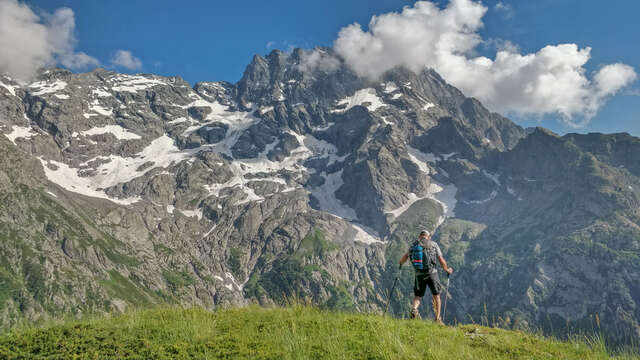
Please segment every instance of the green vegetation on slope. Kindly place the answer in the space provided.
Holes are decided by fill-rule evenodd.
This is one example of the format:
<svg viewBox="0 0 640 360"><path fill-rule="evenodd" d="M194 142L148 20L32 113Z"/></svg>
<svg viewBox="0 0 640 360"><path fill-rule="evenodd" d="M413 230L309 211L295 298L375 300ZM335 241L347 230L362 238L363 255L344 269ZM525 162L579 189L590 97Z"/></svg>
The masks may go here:
<svg viewBox="0 0 640 360"><path fill-rule="evenodd" d="M442 327L430 322L392 319L387 317L329 312L301 306L288 308L267 309L255 307L210 312L200 309L160 309L129 313L120 316L73 322L42 328L15 330L0 337L0 358L25 359L112 359L212 359L216 358L293 359L357 358L382 359L610 359L609 355L600 342L590 345L579 341L563 342L517 331L510 331L473 325ZM639 359L629 355L620 358Z"/></svg>

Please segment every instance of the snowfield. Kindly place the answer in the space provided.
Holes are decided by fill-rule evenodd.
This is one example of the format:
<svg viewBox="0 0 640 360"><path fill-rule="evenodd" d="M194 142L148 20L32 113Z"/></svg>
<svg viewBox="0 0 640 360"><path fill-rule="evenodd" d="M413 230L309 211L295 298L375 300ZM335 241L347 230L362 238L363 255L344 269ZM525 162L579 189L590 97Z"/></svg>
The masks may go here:
<svg viewBox="0 0 640 360"><path fill-rule="evenodd" d="M111 89L118 92L127 92L136 93L139 91L145 90L157 85L168 85L165 81L153 78L148 78L143 76L135 75L134 76L121 74L108 80L108 81L112 83L113 85Z"/></svg>
<svg viewBox="0 0 640 360"><path fill-rule="evenodd" d="M15 140L19 138L29 139L30 138L38 134L29 126L30 127L23 127L15 125L12 126L12 130L9 134L4 134L15 146L16 144Z"/></svg>
<svg viewBox="0 0 640 360"><path fill-rule="evenodd" d="M344 183L342 179L342 170L330 174L322 173L321 174L325 180L323 185L311 189L310 192L313 197L318 201L318 208L321 210L347 220L357 220L358 218L354 209L345 204L336 197L335 193Z"/></svg>
<svg viewBox="0 0 640 360"><path fill-rule="evenodd" d="M91 178L87 178L78 176L78 169L71 168L67 165L63 163L51 160L46 160L39 158L43 166L46 175L49 181L56 184L69 191L91 197L106 199L118 204L125 205L129 205L140 200L139 198L123 199L117 199L109 197L102 191L97 190L94 182ZM58 169L54 170L49 168L48 163L53 165Z"/></svg>
<svg viewBox="0 0 640 360"><path fill-rule="evenodd" d="M129 204L139 201L139 198L127 199L123 200L110 198L104 193L103 189L122 183L128 182L143 175L154 168L165 168L173 164L189 158L192 154L188 152L182 152L176 146L174 140L164 135L153 141L141 152L131 157L125 158L113 155L105 157L101 155L81 164L81 168L72 168L61 162L39 158L43 165L48 180L60 186L69 191L88 196L107 199L122 204ZM96 160L107 161L94 168L90 168L89 164ZM95 170L91 176L80 176L82 170ZM153 164L141 170L137 169L149 162ZM58 169L50 169L46 164L51 164Z"/></svg>
<svg viewBox="0 0 640 360"><path fill-rule="evenodd" d="M89 130L81 132L80 134L85 136L89 136L109 133L115 136L119 140L130 140L141 139L141 136L131 132L119 125L106 125L99 127L95 127ZM71 136L76 137L79 133L75 133Z"/></svg>
<svg viewBox="0 0 640 360"><path fill-rule="evenodd" d="M377 109L386 105L377 95L376 90L372 88L365 88L357 91L353 96L349 96L337 102L336 106L346 106L346 107L338 109L331 110L331 112L336 113L343 113L354 107L359 105L364 106L365 103L370 103L366 107L370 112L374 112Z"/></svg>
<svg viewBox="0 0 640 360"><path fill-rule="evenodd" d="M113 114L111 110L107 109L100 105L99 101L96 99L90 104L89 109L89 110L94 112L103 116L112 116Z"/></svg>
<svg viewBox="0 0 640 360"><path fill-rule="evenodd" d="M49 83L45 81L36 82L29 85L29 88L38 89L35 91L31 91L31 94L37 96L46 94L53 93L66 89L67 83L60 80L56 80L55 82Z"/></svg>

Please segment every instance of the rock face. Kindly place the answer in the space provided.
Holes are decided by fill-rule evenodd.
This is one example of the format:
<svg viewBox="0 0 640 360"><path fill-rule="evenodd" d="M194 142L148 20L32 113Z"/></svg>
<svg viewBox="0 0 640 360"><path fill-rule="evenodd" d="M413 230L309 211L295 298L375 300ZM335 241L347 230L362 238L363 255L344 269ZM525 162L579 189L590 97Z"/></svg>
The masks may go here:
<svg viewBox="0 0 640 360"><path fill-rule="evenodd" d="M556 135L541 128L528 132L458 91L430 69L417 74L398 67L374 82L357 77L328 49L315 49L339 64L332 68L306 66L304 50L255 57L238 83L204 82L191 87L179 77L119 74L100 69L81 75L58 69L45 70L35 84L20 84L7 77L0 77L0 196L0 324L5 328L30 320L63 314L113 311L159 303L175 303L213 307L254 301L267 305L297 298L344 310L377 311L383 307L396 271L396 262L420 228L430 228L455 270L447 320L496 322L508 327L534 327L546 330L590 329L594 317L613 340L628 341L640 332L640 234L638 206L640 140L624 134ZM392 294L392 312L403 315L410 295L412 273L404 269L398 293Z"/></svg>

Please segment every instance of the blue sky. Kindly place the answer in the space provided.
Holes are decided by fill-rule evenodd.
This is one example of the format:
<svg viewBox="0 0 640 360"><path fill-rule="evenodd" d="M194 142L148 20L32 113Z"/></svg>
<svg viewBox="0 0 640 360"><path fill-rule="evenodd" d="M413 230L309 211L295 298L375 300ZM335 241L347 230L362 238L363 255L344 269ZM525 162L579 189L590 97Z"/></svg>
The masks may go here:
<svg viewBox="0 0 640 360"><path fill-rule="evenodd" d="M366 26L373 15L402 10L404 5L413 5L414 1L385 0L313 1L188 1L176 6L176 1L101 1L67 0L63 1L27 1L34 11L52 12L61 7L69 7L75 12L77 49L91 55L107 65L117 49L129 50L142 61L142 68L137 71L181 76L192 84L198 81L237 81L254 54L268 54L267 44L285 50L291 46L309 48L320 45L331 46L341 28L355 22ZM483 4L490 9L483 18L484 27L478 31L482 38L508 40L517 45L523 53L535 52L547 45L574 43L581 47L592 46L591 59L585 66L588 75L605 65L622 62L640 71L640 48L636 45L640 27L637 17L640 12L640 1L550 0L503 0L501 8L496 8L497 1L484 0ZM509 116L523 126L541 125L559 133L574 132L628 132L640 137L640 81L636 81L609 100L587 126L581 129L570 129L555 114L542 117ZM494 56L495 49L488 47L479 49L482 55ZM435 1L444 7L449 1Z"/></svg>

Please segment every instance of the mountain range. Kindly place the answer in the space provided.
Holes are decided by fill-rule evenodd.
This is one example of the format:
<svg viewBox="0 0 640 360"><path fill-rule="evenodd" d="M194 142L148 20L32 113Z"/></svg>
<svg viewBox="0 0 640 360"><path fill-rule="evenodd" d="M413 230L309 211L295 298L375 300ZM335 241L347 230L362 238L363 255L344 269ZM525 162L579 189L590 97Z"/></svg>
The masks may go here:
<svg viewBox="0 0 640 360"><path fill-rule="evenodd" d="M5 328L58 316L117 311L166 303L213 308L255 302L267 306L301 298L337 310L382 312L396 274L401 278L398 290L391 294L391 312L400 317L407 313L413 279L410 269L397 270L397 262L421 228L431 230L455 272L451 279L446 322L481 322L511 328L532 328L559 335L584 331L601 333L614 342L638 342L640 327L640 139L626 134L568 134L561 137L543 128L524 129L451 86L432 69L417 73L397 67L375 81L355 75L330 48L313 49L314 54L332 66L309 66L309 50L255 56L238 82L201 82L192 87L179 77L122 74L100 69L78 75L62 69L43 69L33 83L21 83L3 75L0 81L0 215L0 327Z"/></svg>

